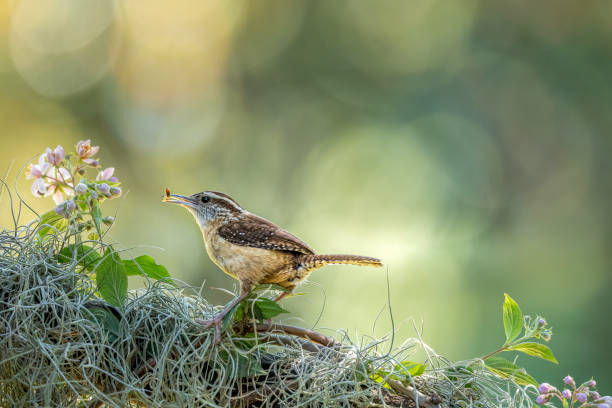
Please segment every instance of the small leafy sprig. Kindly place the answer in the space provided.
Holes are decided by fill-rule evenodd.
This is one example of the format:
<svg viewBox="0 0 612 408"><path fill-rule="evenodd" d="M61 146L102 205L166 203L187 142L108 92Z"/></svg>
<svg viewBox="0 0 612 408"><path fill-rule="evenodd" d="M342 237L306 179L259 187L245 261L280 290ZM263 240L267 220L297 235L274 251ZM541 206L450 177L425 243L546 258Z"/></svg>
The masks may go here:
<svg viewBox="0 0 612 408"><path fill-rule="evenodd" d="M42 214L38 230L38 236L41 241L50 233L63 233L63 245L56 257L59 263L75 262L80 272L95 276L98 293L109 303L118 307L122 306L127 296L127 277L131 275L145 275L153 279L166 279L170 276L165 267L156 263L150 256L144 255L131 259L121 259L120 255L112 246L102 242L105 234L115 221L111 216L103 216L101 205L104 201L118 197L122 194L119 180L114 174L114 167L101 168L98 158L94 157L99 151L99 146L92 146L90 140L83 140L75 144L75 151L67 154L62 146L58 145L55 149L48 148L40 155L36 164L30 164L25 173L26 179L33 179L31 190L36 197L52 196L56 206L53 210ZM93 169L95 177L91 175Z"/></svg>
<svg viewBox="0 0 612 408"><path fill-rule="evenodd" d="M562 380L567 387L561 391L548 383L541 383L538 388L539 394L536 400L537 404L553 407L555 406L550 402L553 398L557 398L561 403L563 408L612 408L612 396L601 396L596 390L596 381L592 379L578 386L573 378L569 374Z"/></svg>
<svg viewBox="0 0 612 408"><path fill-rule="evenodd" d="M538 382L522 368L510 361L497 355L503 352L517 351L553 362L558 363L550 348L543 344L533 341L528 341L534 339L547 341L551 339L552 331L544 317L538 316L534 319L527 315L523 315L518 304L506 293L502 311L503 322L506 339L503 345L496 350L480 358L488 370L501 377L506 378L513 377L518 384L538 386Z"/></svg>

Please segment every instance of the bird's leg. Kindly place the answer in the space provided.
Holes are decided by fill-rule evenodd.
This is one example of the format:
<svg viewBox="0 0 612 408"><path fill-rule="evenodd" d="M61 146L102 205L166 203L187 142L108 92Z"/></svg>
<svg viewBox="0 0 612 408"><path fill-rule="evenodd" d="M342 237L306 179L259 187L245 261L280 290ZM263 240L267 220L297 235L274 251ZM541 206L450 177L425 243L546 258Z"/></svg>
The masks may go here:
<svg viewBox="0 0 612 408"><path fill-rule="evenodd" d="M208 320L199 319L195 319L196 322L202 325L207 328L211 326L215 326L215 334L214 343L217 344L220 342L221 334L221 328L222 322L225 316L230 313L232 309L249 295L252 287L251 285L241 284L241 294L234 299L218 314L212 319Z"/></svg>

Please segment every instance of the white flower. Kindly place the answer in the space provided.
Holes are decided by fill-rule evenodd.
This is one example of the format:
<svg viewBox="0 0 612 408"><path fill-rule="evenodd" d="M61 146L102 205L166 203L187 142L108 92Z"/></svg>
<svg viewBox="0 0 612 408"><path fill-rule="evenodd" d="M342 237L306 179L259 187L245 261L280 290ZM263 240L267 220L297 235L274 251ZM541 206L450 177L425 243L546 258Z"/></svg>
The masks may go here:
<svg viewBox="0 0 612 408"><path fill-rule="evenodd" d="M31 187L31 191L33 195L39 196L43 196L46 195L47 189L47 185L42 178L37 178L33 183Z"/></svg>
<svg viewBox="0 0 612 408"><path fill-rule="evenodd" d="M29 165L25 173L26 179L35 179L31 187L32 194L42 196L46 193L47 189L47 185L44 179L44 177L50 168L50 164L46 160L46 154L42 154L39 158L38 163L34 165L32 164Z"/></svg>
<svg viewBox="0 0 612 408"><path fill-rule="evenodd" d="M47 176L50 182L47 182L47 188L44 196L53 195L53 199L56 204L61 204L64 200L64 193L68 196L74 195L74 192L72 188L65 185L72 179L70 172L66 169L62 167L53 167Z"/></svg>
<svg viewBox="0 0 612 408"><path fill-rule="evenodd" d="M114 172L114 168L113 167L109 167L99 172L96 178L97 181L108 181L111 179Z"/></svg>
<svg viewBox="0 0 612 408"><path fill-rule="evenodd" d="M100 146L91 146L91 140L86 140L84 141L79 141L76 146L77 154L83 161L87 163L92 164L95 160L90 158L98 152Z"/></svg>
<svg viewBox="0 0 612 408"><path fill-rule="evenodd" d="M45 196L51 195L55 203L59 205L61 203L65 201L64 193L67 196L71 196L75 194L72 189L68 187L61 187L56 184L52 184L48 186Z"/></svg>
<svg viewBox="0 0 612 408"><path fill-rule="evenodd" d="M46 153L47 159L49 163L56 166L60 165L63 160L64 160L65 154L63 147L59 144L54 151L49 148L46 149Z"/></svg>
<svg viewBox="0 0 612 408"><path fill-rule="evenodd" d="M39 178L46 174L50 166L50 164L46 160L46 154L43 154L39 157L38 164L35 165L29 164L25 174L26 179Z"/></svg>

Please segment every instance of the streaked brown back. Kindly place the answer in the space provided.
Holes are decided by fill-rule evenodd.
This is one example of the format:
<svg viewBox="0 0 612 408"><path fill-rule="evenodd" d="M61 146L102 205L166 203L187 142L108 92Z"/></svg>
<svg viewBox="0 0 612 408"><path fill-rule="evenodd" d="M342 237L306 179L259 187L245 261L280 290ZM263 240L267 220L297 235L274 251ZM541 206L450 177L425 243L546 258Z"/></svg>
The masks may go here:
<svg viewBox="0 0 612 408"><path fill-rule="evenodd" d="M218 231L219 235L224 239L232 243L237 245L276 250L291 251L306 254L314 254L314 251L305 243L300 239L271 222L263 218L247 212L238 220L232 221L220 227Z"/></svg>

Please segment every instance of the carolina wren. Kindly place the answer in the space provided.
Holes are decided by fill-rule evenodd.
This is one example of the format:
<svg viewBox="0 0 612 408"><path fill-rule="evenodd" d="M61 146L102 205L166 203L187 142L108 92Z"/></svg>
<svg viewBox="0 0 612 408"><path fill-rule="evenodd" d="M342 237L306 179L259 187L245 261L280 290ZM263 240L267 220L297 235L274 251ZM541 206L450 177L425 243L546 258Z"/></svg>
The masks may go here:
<svg viewBox="0 0 612 408"><path fill-rule="evenodd" d="M167 189L163 201L181 205L193 215L201 230L208 255L220 269L240 282L240 295L228 304L223 311L211 320L197 320L207 327L214 325L216 329L215 341L219 341L221 322L225 315L231 311L234 306L247 297L253 288L260 284L275 283L289 290L275 299L278 301L288 294L314 270L328 264L349 264L381 267L382 263L379 259L354 255L318 255L300 239L271 222L245 210L234 200L227 195L219 192L207 191L187 196L173 194Z"/></svg>

